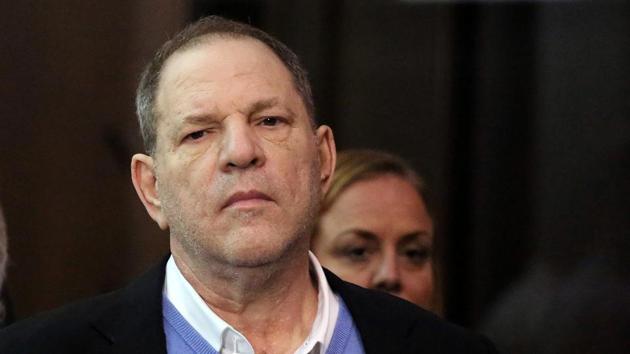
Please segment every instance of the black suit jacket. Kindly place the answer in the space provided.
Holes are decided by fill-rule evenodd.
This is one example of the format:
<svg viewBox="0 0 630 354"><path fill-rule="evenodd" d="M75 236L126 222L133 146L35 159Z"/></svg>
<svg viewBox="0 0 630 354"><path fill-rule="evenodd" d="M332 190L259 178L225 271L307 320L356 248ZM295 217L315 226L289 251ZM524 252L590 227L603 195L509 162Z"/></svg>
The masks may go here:
<svg viewBox="0 0 630 354"><path fill-rule="evenodd" d="M163 328L162 307L162 291L165 273L165 260L125 288L117 291L63 307L17 323L0 331L0 353L4 354L107 353L166 353L165 336ZM360 333L366 353L495 353L494 347L483 338L441 320L432 314L412 304L384 293L364 289L345 282L327 271L326 275L333 291L340 295L347 306Z"/></svg>

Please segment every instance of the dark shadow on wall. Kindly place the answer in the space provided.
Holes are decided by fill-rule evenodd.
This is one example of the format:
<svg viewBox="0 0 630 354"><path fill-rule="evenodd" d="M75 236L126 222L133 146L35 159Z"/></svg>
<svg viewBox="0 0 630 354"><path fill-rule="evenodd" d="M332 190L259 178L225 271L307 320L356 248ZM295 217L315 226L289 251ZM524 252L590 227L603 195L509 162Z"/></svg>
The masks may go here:
<svg viewBox="0 0 630 354"><path fill-rule="evenodd" d="M627 353L630 347L626 329L630 327L630 241L627 236L630 228L630 121L630 102L627 98L630 87L630 5L626 2L584 2L571 4L551 3L540 6L538 32L539 51L538 70L539 85L536 101L536 171L533 177L534 192L532 236L536 241L537 251L528 264L526 272L509 286L486 315L481 327L508 353Z"/></svg>

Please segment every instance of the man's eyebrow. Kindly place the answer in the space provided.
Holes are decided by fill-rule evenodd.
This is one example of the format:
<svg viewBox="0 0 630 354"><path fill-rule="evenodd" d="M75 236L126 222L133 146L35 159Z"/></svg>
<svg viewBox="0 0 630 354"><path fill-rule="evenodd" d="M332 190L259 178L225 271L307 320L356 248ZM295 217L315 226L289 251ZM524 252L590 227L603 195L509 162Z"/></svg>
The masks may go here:
<svg viewBox="0 0 630 354"><path fill-rule="evenodd" d="M290 116L296 116L295 112L289 107L285 105L281 105L280 101L278 97L270 97L272 98L261 99L249 105L244 113L250 115L270 108L279 107L284 111Z"/></svg>
<svg viewBox="0 0 630 354"><path fill-rule="evenodd" d="M186 115L182 120L183 123L188 124L203 124L213 120L214 115L210 113L206 113L198 114L193 113L193 114Z"/></svg>
<svg viewBox="0 0 630 354"><path fill-rule="evenodd" d="M277 97L273 97L271 98L259 100L248 106L247 111L246 113L249 114L261 111L262 110L270 108L277 106L279 101Z"/></svg>
<svg viewBox="0 0 630 354"><path fill-rule="evenodd" d="M245 109L242 113L248 115L271 108L275 107L279 105L279 99L275 97L270 98L258 100L249 105ZM186 116L181 120L185 124L194 124L198 125L207 123L215 119L215 114L211 112L210 113L192 114ZM285 108L291 116L295 114L290 108L286 107Z"/></svg>

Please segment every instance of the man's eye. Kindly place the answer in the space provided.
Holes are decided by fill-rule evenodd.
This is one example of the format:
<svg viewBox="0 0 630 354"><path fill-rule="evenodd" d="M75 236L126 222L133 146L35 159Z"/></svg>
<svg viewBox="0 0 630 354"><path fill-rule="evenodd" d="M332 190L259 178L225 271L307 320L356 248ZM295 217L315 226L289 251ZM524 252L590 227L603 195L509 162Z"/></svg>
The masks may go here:
<svg viewBox="0 0 630 354"><path fill-rule="evenodd" d="M205 129L200 131L198 131L188 134L186 138L189 139L193 140L197 140L203 137L206 133Z"/></svg>
<svg viewBox="0 0 630 354"><path fill-rule="evenodd" d="M261 125L266 126L275 126L281 123L281 119L278 117L266 117L261 121Z"/></svg>

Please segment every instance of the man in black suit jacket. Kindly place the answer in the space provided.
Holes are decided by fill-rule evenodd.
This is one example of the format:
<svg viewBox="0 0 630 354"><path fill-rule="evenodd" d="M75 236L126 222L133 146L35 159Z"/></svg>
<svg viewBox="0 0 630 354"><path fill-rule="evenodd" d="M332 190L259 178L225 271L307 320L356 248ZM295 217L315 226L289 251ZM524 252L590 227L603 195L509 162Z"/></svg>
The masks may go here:
<svg viewBox="0 0 630 354"><path fill-rule="evenodd" d="M162 228L170 231L171 257L123 290L82 302L14 325L0 334L0 353L172 353L227 352L250 353L492 353L493 347L484 340L448 324L421 309L385 294L376 293L347 284L322 268L308 250L321 197L328 188L334 168L336 152L331 128L315 124L313 102L307 77L294 53L269 35L250 26L212 16L196 22L163 45L143 74L136 99L139 119L147 154L135 154L131 167L133 186L151 218Z"/></svg>
<svg viewBox="0 0 630 354"><path fill-rule="evenodd" d="M0 338L0 353L62 353L66 354L81 353L166 353L165 338L162 322L162 294L165 260L124 289L63 307L18 323L3 332ZM493 346L483 338L443 321L428 311L386 293L362 288L346 282L327 271L327 278L332 288L347 304L360 333L366 353L495 353Z"/></svg>

